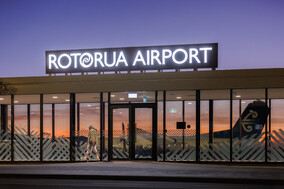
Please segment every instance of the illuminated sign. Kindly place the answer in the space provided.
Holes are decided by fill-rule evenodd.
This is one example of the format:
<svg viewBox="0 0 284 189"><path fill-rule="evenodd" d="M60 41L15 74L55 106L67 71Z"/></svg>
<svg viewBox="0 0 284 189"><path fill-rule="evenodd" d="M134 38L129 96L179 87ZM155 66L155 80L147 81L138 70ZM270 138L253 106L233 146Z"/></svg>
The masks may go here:
<svg viewBox="0 0 284 189"><path fill-rule="evenodd" d="M175 109L170 109L169 112L172 113L176 113L178 111Z"/></svg>
<svg viewBox="0 0 284 189"><path fill-rule="evenodd" d="M133 93L128 93L128 98L137 98L137 93L131 92Z"/></svg>
<svg viewBox="0 0 284 189"><path fill-rule="evenodd" d="M199 44L181 45L159 46L137 47L115 48L96 49L76 50L68 50L46 51L46 73L69 73L92 72L115 71L147 70L178 69L203 68L217 68L218 64L218 43L211 43L209 44Z"/></svg>

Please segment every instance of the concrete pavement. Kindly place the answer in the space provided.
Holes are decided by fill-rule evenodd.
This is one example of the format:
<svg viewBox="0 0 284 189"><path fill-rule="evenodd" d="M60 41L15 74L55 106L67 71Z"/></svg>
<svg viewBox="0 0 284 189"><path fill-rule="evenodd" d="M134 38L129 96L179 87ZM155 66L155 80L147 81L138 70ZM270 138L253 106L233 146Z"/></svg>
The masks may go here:
<svg viewBox="0 0 284 189"><path fill-rule="evenodd" d="M147 161L115 161L111 162L100 162L78 163L34 164L4 164L0 165L0 178L38 178L61 179L84 179L109 180L156 181L196 182L229 183L233 183L270 184L268 185L279 184L284 185L284 166L266 165L257 165L259 166L245 165L195 164L183 163L154 162Z"/></svg>

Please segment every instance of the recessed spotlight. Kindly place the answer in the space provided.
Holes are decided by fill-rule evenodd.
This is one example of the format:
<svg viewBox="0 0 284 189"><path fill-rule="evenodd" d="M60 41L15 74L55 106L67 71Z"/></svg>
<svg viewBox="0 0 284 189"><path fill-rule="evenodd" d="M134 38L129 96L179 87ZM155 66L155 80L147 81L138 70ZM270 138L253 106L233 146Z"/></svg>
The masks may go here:
<svg viewBox="0 0 284 189"><path fill-rule="evenodd" d="M19 103L19 101L14 101L14 103Z"/></svg>
<svg viewBox="0 0 284 189"><path fill-rule="evenodd" d="M4 100L4 98L0 98L0 100Z"/></svg>
<svg viewBox="0 0 284 189"><path fill-rule="evenodd" d="M193 102L188 102L189 105L193 104L191 103Z"/></svg>
<svg viewBox="0 0 284 189"><path fill-rule="evenodd" d="M175 98L180 99L182 98L179 96Z"/></svg>
<svg viewBox="0 0 284 189"><path fill-rule="evenodd" d="M242 101L243 104L247 102Z"/></svg>
<svg viewBox="0 0 284 189"><path fill-rule="evenodd" d="M54 99L55 99L59 98L56 96L51 97Z"/></svg>
<svg viewBox="0 0 284 189"><path fill-rule="evenodd" d="M111 97L115 97L116 96L112 94Z"/></svg>
<svg viewBox="0 0 284 189"><path fill-rule="evenodd" d="M91 105L89 104L86 106L91 107Z"/></svg>
<svg viewBox="0 0 284 189"><path fill-rule="evenodd" d="M239 98L241 97L241 95L237 95L234 97Z"/></svg>
<svg viewBox="0 0 284 189"><path fill-rule="evenodd" d="M120 98L120 100L124 100L124 98Z"/></svg>
<svg viewBox="0 0 284 189"><path fill-rule="evenodd" d="M65 99L66 102L70 102L70 100L69 99Z"/></svg>

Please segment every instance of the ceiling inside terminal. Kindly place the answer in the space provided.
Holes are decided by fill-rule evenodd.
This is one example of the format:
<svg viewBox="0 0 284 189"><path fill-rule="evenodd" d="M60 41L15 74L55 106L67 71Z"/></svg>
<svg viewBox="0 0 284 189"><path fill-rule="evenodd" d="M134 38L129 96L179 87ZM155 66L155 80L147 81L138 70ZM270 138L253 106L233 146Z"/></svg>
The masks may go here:
<svg viewBox="0 0 284 189"><path fill-rule="evenodd" d="M111 92L111 103L122 103L135 102L146 103L155 101L155 91L139 91L137 92L134 91L130 92ZM259 99L265 99L265 89L234 89L233 92L233 100L237 100L240 99L244 100ZM230 90L201 90L200 95L201 100L230 100ZM166 91L166 101L194 101L196 97L196 93L192 90L193 91ZM44 104L59 103L70 103L70 94L43 94L43 100ZM76 103L100 103L100 93L77 93L76 96ZM14 104L40 104L40 95L14 95ZM284 99L284 89L280 88L281 89L268 89L268 98L279 99ZM8 95L0 95L0 104L11 104L11 97ZM163 91L158 91L158 101L163 101ZM108 94L103 92L103 101L106 102L108 101Z"/></svg>

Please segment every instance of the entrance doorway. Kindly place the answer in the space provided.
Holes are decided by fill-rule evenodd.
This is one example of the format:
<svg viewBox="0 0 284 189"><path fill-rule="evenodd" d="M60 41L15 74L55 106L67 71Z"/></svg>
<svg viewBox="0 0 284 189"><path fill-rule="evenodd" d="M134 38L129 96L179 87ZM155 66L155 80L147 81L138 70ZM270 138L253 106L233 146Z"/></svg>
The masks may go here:
<svg viewBox="0 0 284 189"><path fill-rule="evenodd" d="M134 104L116 104L110 105L110 113L109 136L109 160L156 160L157 146L157 121L155 105L154 103L140 104L142 103L136 103Z"/></svg>

